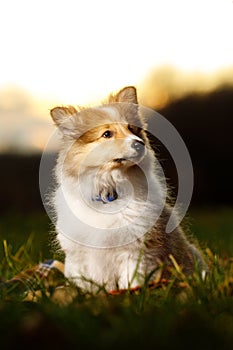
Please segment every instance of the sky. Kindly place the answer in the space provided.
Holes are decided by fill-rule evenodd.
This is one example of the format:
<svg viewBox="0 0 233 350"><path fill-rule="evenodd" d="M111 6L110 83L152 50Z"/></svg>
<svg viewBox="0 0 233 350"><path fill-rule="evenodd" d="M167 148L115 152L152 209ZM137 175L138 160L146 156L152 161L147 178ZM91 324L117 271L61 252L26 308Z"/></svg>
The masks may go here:
<svg viewBox="0 0 233 350"><path fill-rule="evenodd" d="M101 100L110 92L121 88L126 85L142 86L156 67L171 67L193 76L203 74L210 76L219 70L223 70L233 65L233 47L232 43L233 25L233 0L197 0L193 1L181 0L97 0L42 0L38 1L24 0L1 0L0 5L0 34L1 44L0 67L0 150L6 147L15 134L14 142L26 147L31 143L26 141L26 135L33 130L33 125L38 127L37 132L42 135L46 125L46 131L38 143L41 148L51 128L48 110L56 104L85 104Z"/></svg>

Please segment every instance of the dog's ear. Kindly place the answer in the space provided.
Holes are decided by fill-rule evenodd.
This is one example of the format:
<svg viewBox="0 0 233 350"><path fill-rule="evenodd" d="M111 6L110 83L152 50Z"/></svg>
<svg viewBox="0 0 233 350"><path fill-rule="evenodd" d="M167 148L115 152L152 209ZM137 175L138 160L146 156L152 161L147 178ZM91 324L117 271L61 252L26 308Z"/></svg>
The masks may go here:
<svg viewBox="0 0 233 350"><path fill-rule="evenodd" d="M57 126L62 132L65 136L69 136L74 137L76 134L74 119L75 118L71 118L78 113L76 109L74 107L70 106L71 107L56 107L51 110L50 113L53 120Z"/></svg>
<svg viewBox="0 0 233 350"><path fill-rule="evenodd" d="M110 101L113 102L128 102L137 104L138 103L137 96L137 92L135 87L133 86L128 86L119 91L113 98L114 99Z"/></svg>

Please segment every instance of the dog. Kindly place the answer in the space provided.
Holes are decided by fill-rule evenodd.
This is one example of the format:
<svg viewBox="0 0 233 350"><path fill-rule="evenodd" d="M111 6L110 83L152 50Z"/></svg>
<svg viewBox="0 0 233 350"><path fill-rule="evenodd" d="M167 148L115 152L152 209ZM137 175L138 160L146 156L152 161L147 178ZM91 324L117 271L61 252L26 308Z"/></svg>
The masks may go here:
<svg viewBox="0 0 233 350"><path fill-rule="evenodd" d="M197 264L201 270L205 265L200 249L188 240L180 226L176 227L170 234L165 231L171 209L166 200L167 195L156 166L156 157L148 139L145 122L139 108L136 87L127 86L115 94L111 94L106 102L95 108L56 107L51 110L51 117L62 134L62 143L55 168L55 177L56 187L51 200L56 222L56 239L65 255L65 276L82 290L94 291L103 286L108 292L117 288L123 289L132 288L143 284L147 275L152 280L160 276L168 276L175 261L186 275L192 274Z"/></svg>

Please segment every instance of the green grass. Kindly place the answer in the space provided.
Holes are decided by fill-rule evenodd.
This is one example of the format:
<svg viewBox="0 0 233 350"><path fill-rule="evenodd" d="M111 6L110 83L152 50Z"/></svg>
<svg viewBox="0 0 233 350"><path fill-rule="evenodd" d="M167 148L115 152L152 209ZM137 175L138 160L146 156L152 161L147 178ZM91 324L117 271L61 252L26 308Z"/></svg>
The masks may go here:
<svg viewBox="0 0 233 350"><path fill-rule="evenodd" d="M190 219L191 226L191 230L202 244L203 245L208 247L216 253L224 257L233 256L233 208L213 208L211 209L198 210L196 209L190 212L191 220Z"/></svg>
<svg viewBox="0 0 233 350"><path fill-rule="evenodd" d="M19 344L25 348L66 349L72 347L80 349L96 349L115 348L129 349L134 348L152 349L232 349L233 335L233 259L233 242L232 238L233 224L233 209L226 208L215 210L210 209L194 210L189 213L189 229L198 239L204 250L210 269L210 273L206 280L202 280L198 272L191 278L186 278L179 269L174 267L173 277L170 283L161 285L157 288L148 288L145 284L140 291L126 293L113 296L102 292L97 295L79 293L72 303L64 307L56 305L45 295L37 302L22 301L20 297L11 299L5 294L0 301L0 338L2 349L12 349ZM0 248L1 263L0 267L1 275L4 280L12 277L21 270L31 266L42 260L53 257L53 253L48 242L50 223L45 214L28 216L10 215L0 219L0 236L2 244Z"/></svg>

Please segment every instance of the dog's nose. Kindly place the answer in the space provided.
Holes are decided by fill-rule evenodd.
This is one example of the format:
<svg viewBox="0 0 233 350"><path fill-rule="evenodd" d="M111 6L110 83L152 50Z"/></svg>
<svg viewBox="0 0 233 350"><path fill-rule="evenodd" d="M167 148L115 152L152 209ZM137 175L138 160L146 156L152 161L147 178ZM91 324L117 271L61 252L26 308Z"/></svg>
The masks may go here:
<svg viewBox="0 0 233 350"><path fill-rule="evenodd" d="M136 150L139 154L143 152L144 152L144 147L145 145L143 141L139 140L134 140L131 145L132 148Z"/></svg>

